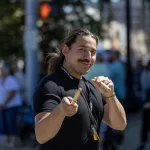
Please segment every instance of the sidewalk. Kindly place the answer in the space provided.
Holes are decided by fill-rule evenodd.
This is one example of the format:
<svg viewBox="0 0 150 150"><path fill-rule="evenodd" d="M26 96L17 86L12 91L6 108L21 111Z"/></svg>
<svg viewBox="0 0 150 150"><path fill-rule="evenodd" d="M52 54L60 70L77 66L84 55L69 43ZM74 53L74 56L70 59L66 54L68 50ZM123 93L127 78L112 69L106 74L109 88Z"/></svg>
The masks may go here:
<svg viewBox="0 0 150 150"><path fill-rule="evenodd" d="M120 146L119 150L136 150L137 146L139 146L140 139L140 135L141 121L141 114L139 113L135 114L133 114L128 117L128 123L127 127L125 131L125 138L124 143ZM145 150L150 150L150 138L149 136L149 141L147 145Z"/></svg>

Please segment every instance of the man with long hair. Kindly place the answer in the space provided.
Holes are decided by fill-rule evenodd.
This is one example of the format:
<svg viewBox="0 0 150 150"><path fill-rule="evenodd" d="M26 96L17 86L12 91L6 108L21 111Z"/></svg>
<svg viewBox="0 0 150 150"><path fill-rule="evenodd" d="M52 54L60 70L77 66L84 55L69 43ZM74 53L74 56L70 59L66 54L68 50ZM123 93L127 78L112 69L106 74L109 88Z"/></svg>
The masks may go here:
<svg viewBox="0 0 150 150"><path fill-rule="evenodd" d="M126 117L125 112L122 106L115 95L113 82L109 78L101 76L96 77L89 81L84 78L83 75L88 73L88 72L95 62L96 58L96 53L98 42L98 38L93 34L89 31L85 29L75 29L71 32L70 32L61 45L60 49L55 53L50 53L49 66L49 75L43 78L37 87L35 91L33 100L33 104L35 119L35 130L36 138L39 143L39 150L98 150L99 148L99 130L101 122L102 121L111 127L118 130L124 130L126 126ZM76 102L73 101L73 98L78 88L81 88L82 90L81 94Z"/></svg>

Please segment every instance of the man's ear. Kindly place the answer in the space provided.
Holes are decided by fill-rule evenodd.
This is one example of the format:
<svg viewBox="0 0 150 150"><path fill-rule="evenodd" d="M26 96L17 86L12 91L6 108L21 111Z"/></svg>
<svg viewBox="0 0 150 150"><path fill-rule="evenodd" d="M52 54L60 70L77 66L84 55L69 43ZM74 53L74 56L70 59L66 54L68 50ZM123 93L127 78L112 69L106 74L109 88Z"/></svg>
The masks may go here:
<svg viewBox="0 0 150 150"><path fill-rule="evenodd" d="M65 57L69 52L69 48L65 43L62 47L62 52Z"/></svg>

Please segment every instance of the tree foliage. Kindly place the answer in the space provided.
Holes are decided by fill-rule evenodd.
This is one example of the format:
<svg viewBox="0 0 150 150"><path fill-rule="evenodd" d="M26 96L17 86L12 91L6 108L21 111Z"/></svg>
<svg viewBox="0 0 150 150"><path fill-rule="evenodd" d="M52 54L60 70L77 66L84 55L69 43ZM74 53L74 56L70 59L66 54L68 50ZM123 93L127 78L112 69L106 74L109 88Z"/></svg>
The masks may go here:
<svg viewBox="0 0 150 150"><path fill-rule="evenodd" d="M38 18L37 25L38 23L39 41L40 51L42 52L44 57L48 54L47 53L52 51L56 49L56 48L60 43L68 32L70 30L73 28L82 27L89 29L96 34L101 38L102 36L102 24L100 20L101 19L94 19L96 18L94 17L99 15L99 9L93 16L89 15L87 7L89 7L88 6L84 4L84 0L53 0L54 3L59 7L59 11L56 17L49 17L48 19L42 20L38 13ZM0 54L0 58L5 58L13 54L17 56L24 56L23 44L24 20L24 4L25 0L1 0L0 3ZM13 1L14 3L11 2ZM18 2L21 1L20 3Z"/></svg>
<svg viewBox="0 0 150 150"><path fill-rule="evenodd" d="M24 26L23 19L24 21L23 9L23 5L18 3L12 3L8 0L1 0L0 5L0 42L0 58L6 58L11 55L15 54L17 56L23 56L24 54L23 49L22 38Z"/></svg>

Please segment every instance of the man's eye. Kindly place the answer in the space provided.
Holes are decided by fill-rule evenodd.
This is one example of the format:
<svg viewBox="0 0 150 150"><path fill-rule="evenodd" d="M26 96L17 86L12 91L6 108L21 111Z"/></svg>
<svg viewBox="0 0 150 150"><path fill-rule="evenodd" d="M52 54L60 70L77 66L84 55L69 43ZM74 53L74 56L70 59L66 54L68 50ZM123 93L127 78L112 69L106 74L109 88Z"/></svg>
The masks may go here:
<svg viewBox="0 0 150 150"><path fill-rule="evenodd" d="M95 51L91 51L91 54L94 55L97 53Z"/></svg>
<svg viewBox="0 0 150 150"><path fill-rule="evenodd" d="M84 49L78 49L82 52L84 52L86 50Z"/></svg>

